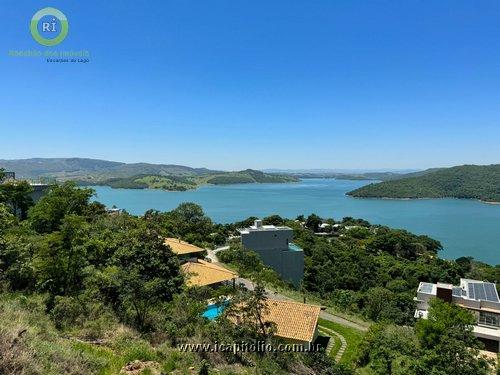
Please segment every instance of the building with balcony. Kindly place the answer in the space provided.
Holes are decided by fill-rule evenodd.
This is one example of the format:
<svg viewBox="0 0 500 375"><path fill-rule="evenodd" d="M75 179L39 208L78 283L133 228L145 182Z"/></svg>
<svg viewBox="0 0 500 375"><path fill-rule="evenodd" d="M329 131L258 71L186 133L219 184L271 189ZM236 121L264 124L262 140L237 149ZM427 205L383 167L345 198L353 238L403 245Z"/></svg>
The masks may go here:
<svg viewBox="0 0 500 375"><path fill-rule="evenodd" d="M474 335L485 344L485 349L494 352L499 352L500 344L500 301L495 284L481 281L466 279L461 279L459 286L442 283L437 284L422 282L419 285L415 299L417 306L415 313L415 318L427 318L430 298L439 298L447 302L455 304L470 311L475 316L477 323L473 328Z"/></svg>
<svg viewBox="0 0 500 375"><path fill-rule="evenodd" d="M303 278L304 270L304 255L303 251L300 247L293 243L293 230L285 226L263 225L261 220L255 220L254 225L244 229L240 229L241 238L241 242L244 248L256 252L259 256L263 263L279 273L283 279L292 283L298 287Z"/></svg>

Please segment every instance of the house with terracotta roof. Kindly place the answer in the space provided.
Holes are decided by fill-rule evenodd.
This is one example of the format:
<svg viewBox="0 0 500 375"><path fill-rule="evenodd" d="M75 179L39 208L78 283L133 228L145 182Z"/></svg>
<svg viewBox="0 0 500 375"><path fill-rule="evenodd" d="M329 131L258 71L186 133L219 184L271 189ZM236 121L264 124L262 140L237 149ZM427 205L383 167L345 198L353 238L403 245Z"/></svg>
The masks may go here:
<svg viewBox="0 0 500 375"><path fill-rule="evenodd" d="M186 260L192 258L202 257L206 250L198 247L187 242L181 240L177 238L165 238L164 244L170 247L173 253L177 255L181 260Z"/></svg>
<svg viewBox="0 0 500 375"><path fill-rule="evenodd" d="M290 343L304 344L313 343L316 339L318 335L318 321L321 309L321 306L305 304L294 301L267 299L267 308L263 315L263 321L270 323L274 323L276 327L276 331L274 335L281 338ZM236 317L231 319L236 322L240 319Z"/></svg>
<svg viewBox="0 0 500 375"><path fill-rule="evenodd" d="M238 274L223 267L200 259L188 261L181 265L181 269L187 278L187 286L217 286L229 283L235 284L235 280L238 276Z"/></svg>

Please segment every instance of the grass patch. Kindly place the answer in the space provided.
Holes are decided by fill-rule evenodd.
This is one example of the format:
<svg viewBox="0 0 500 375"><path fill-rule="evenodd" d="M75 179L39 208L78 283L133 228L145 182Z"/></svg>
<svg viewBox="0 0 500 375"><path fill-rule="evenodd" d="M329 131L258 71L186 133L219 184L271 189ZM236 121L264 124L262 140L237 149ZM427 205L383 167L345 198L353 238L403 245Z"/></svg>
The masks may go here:
<svg viewBox="0 0 500 375"><path fill-rule="evenodd" d="M346 364L352 364L357 354L359 346L365 334L365 333L354 328L348 327L329 321L323 319L319 319L319 325L325 327L341 334L345 339L347 343L347 347L342 357L340 362Z"/></svg>
<svg viewBox="0 0 500 375"><path fill-rule="evenodd" d="M335 357L336 353L337 354L341 347L341 340L337 337L333 336L334 342L335 342L329 354L331 357Z"/></svg>
<svg viewBox="0 0 500 375"><path fill-rule="evenodd" d="M109 375L118 374L123 366L127 363L123 357L117 355L110 349L106 347L98 346L86 343L80 342L76 342L72 344L75 349L86 353L90 356L97 358L99 358L103 361L104 365L98 372L99 375Z"/></svg>

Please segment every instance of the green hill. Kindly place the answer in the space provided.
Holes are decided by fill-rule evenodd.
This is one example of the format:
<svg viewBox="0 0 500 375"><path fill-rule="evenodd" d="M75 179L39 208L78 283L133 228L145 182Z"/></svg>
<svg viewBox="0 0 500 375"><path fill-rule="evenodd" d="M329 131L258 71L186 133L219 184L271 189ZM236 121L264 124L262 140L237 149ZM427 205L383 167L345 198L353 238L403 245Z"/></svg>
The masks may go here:
<svg viewBox="0 0 500 375"><path fill-rule="evenodd" d="M260 171L248 169L247 170L236 172L230 172L216 175L207 179L206 182L210 184L221 185L227 184L246 183L279 183L294 182L298 181L298 178L291 176L280 175L264 173Z"/></svg>
<svg viewBox="0 0 500 375"><path fill-rule="evenodd" d="M205 184L222 185L249 183L285 183L298 181L296 177L269 174L253 170L247 170L236 172L226 172L208 173L205 175L192 176L172 175L154 175L142 174L130 177L122 178L112 178L96 182L83 180L77 181L82 185L100 185L109 186L113 188L122 188L143 189L147 188L174 191L183 191L193 189Z"/></svg>
<svg viewBox="0 0 500 375"><path fill-rule="evenodd" d="M486 166L468 165L437 169L431 170L426 173L413 176L408 176L404 178L367 185L346 194L354 197L373 198L443 198L448 197L470 199L477 199L490 202L500 202L500 164Z"/></svg>
<svg viewBox="0 0 500 375"><path fill-rule="evenodd" d="M15 171L18 178L24 178L33 179L45 177L52 177L61 180L82 180L97 181L112 178L126 178L135 176L140 174L151 175L170 175L195 176L219 172L203 168L193 168L179 165L169 164L131 163L115 162L95 159L75 158L30 158L32 159L0 160L0 168L3 168L7 171Z"/></svg>
<svg viewBox="0 0 500 375"><path fill-rule="evenodd" d="M205 168L193 168L185 166L170 164L129 163L116 162L94 159L72 158L31 158L33 159L0 160L0 168L15 172L18 179L50 179L60 181L72 180L81 185L103 185L115 188L130 188L139 189L150 188L177 191L193 189L205 184L223 185L228 184L251 183L282 183L299 181L298 177L267 173L250 169L241 171L229 172L212 170Z"/></svg>

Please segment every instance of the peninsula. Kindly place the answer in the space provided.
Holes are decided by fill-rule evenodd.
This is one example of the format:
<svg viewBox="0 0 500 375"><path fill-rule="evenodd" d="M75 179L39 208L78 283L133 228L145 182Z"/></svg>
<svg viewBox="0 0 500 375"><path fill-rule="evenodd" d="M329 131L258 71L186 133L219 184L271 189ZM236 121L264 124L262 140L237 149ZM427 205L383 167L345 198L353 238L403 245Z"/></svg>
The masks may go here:
<svg viewBox="0 0 500 375"><path fill-rule="evenodd" d="M349 192L346 194L353 197L368 198L390 198L399 199L436 198L448 198L477 199L489 203L500 202L500 164L482 166L478 165L465 165L448 168L433 169L413 174L407 174L398 179L370 184Z"/></svg>

